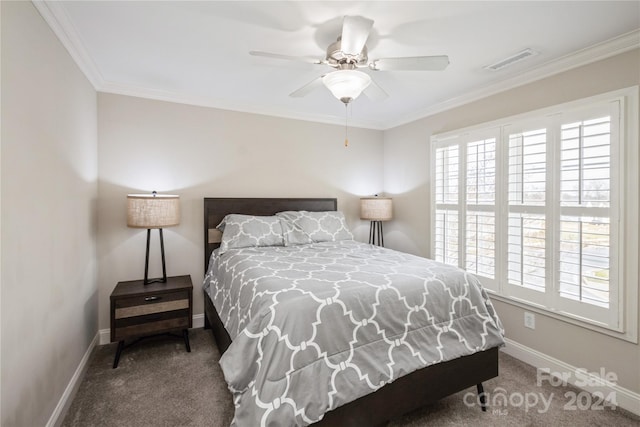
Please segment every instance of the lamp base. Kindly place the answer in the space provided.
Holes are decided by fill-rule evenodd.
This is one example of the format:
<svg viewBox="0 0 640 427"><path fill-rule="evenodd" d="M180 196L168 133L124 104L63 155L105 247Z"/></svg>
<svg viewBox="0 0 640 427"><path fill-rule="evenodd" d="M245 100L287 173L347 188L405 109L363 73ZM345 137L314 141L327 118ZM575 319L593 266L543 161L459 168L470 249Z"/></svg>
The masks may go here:
<svg viewBox="0 0 640 427"><path fill-rule="evenodd" d="M146 285L153 283L166 283L167 281L166 267L164 247L163 233L163 229L159 228L161 251L162 266L163 272L163 277L154 279L148 279L149 253L151 229L147 229L146 254L145 265L145 270L143 284Z"/></svg>
<svg viewBox="0 0 640 427"><path fill-rule="evenodd" d="M369 244L371 244L379 246L384 247L384 243L383 230L382 221L371 221L370 223Z"/></svg>

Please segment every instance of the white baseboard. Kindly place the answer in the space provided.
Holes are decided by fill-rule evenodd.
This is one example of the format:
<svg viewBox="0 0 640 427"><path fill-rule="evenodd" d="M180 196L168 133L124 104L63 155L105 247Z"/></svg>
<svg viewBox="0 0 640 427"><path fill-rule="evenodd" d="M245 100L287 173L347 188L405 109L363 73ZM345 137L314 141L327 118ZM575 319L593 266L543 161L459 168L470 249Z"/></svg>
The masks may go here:
<svg viewBox="0 0 640 427"><path fill-rule="evenodd" d="M84 376L88 365L89 358L99 339L99 334L96 335L89 345L78 366L62 395L51 416L46 424L46 427L57 427L62 423L70 405L74 398Z"/></svg>
<svg viewBox="0 0 640 427"><path fill-rule="evenodd" d="M111 343L110 342L110 329L103 329L98 331L99 339L99 345L103 345Z"/></svg>
<svg viewBox="0 0 640 427"><path fill-rule="evenodd" d="M110 329L103 329L98 331L99 337L99 345L104 345L110 343ZM204 314L193 315L192 322L192 328L202 328L204 325Z"/></svg>
<svg viewBox="0 0 640 427"><path fill-rule="evenodd" d="M198 314L193 316L193 324L192 328L200 328L204 327L204 313L200 314Z"/></svg>
<svg viewBox="0 0 640 427"><path fill-rule="evenodd" d="M509 339L505 339L507 345L501 350L505 353L537 368L550 370L552 374L557 373L564 375L566 382L591 393L598 391L602 393L605 397L610 396L615 396L617 405L622 408L636 415L640 416L640 394L620 386L614 382L609 381L601 376L600 374L585 372L585 370L571 365Z"/></svg>

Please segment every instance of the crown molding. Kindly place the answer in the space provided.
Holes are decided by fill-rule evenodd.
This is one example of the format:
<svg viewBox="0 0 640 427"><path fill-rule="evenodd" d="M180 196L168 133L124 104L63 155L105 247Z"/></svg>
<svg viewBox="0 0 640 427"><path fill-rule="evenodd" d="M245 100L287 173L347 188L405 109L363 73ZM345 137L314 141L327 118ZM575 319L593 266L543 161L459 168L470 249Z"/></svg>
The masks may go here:
<svg viewBox="0 0 640 427"><path fill-rule="evenodd" d="M227 102L214 98L181 94L131 85L105 81L81 40L71 21L61 5L51 0L32 0L33 4L67 50L78 66L97 91L191 105L292 119L339 125L344 125L344 121L341 117L293 112L289 110ZM375 130L387 130L524 85L532 82L635 49L640 47L640 30L635 30L615 38L578 51L541 65L523 73L480 88L459 96L417 111L400 119L383 122L351 119L350 126Z"/></svg>
<svg viewBox="0 0 640 427"><path fill-rule="evenodd" d="M289 119L344 126L344 117L316 114L308 114L270 107L264 107L226 101L205 96L189 95L119 83L111 82L105 82L98 92L129 96L155 100L217 109ZM362 128L374 130L385 130L383 124L375 121L370 121L349 117L349 128Z"/></svg>
<svg viewBox="0 0 640 427"><path fill-rule="evenodd" d="M92 85L97 91L103 84L104 80L95 63L84 46L75 28L71 22L63 7L57 2L52 1L32 0L32 3L66 49L74 61Z"/></svg>
<svg viewBox="0 0 640 427"><path fill-rule="evenodd" d="M523 73L469 92L463 96L452 98L440 103L418 111L399 120L385 123L385 130L399 126L463 105L527 84L585 65L617 55L640 47L640 30L635 30L620 36L564 56L558 59L548 62Z"/></svg>

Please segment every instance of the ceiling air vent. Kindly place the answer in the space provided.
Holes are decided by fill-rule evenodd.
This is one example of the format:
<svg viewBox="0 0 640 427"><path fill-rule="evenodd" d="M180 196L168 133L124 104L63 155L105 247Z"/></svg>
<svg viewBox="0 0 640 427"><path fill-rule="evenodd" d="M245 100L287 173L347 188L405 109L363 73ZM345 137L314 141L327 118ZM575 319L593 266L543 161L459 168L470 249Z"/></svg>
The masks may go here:
<svg viewBox="0 0 640 427"><path fill-rule="evenodd" d="M530 57L538 54L539 52L532 50L534 49L527 48L515 54L501 60L493 64L483 67L484 68L489 70L496 71L500 70L515 63L523 60Z"/></svg>

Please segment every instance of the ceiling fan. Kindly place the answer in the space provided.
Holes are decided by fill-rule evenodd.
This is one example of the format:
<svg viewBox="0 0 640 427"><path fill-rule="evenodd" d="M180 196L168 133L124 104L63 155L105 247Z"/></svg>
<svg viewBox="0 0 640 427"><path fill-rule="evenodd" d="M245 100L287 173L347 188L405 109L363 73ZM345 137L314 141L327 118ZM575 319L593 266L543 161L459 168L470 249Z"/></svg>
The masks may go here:
<svg viewBox="0 0 640 427"><path fill-rule="evenodd" d="M374 21L360 16L344 16L342 32L335 42L329 45L324 59L300 56L294 56L258 51L250 51L250 55L279 59L301 61L317 64L328 65L336 70L324 74L293 92L288 96L295 97L303 97L324 84L331 91L334 96L346 105L363 93L373 100L383 100L389 96L368 74L358 70L358 68L368 68L373 71L437 71L444 70L450 62L447 55L430 56L404 57L385 58L369 60L366 43L373 25Z"/></svg>

